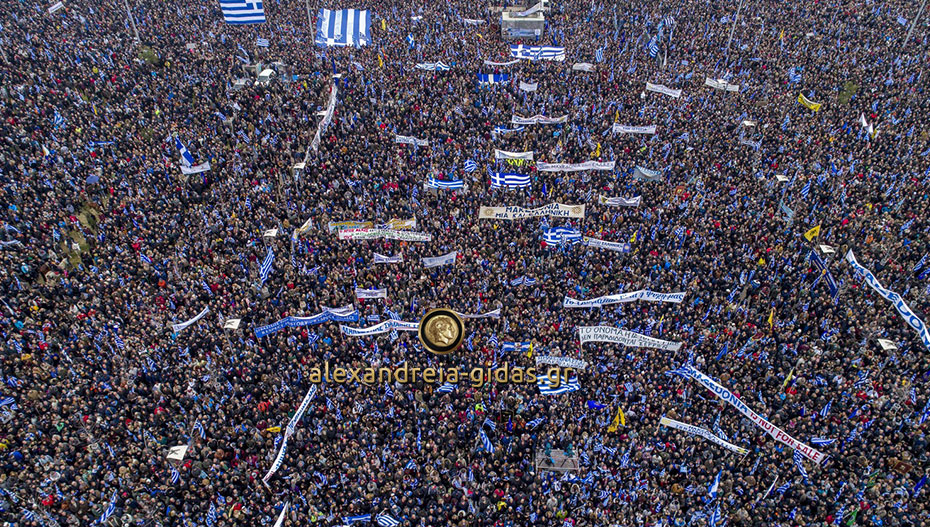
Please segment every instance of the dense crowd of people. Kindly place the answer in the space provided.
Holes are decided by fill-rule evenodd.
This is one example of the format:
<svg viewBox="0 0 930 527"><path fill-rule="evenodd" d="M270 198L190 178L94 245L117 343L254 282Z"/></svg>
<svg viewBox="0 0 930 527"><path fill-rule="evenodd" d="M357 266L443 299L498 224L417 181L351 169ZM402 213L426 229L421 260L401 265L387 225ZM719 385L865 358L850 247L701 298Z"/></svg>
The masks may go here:
<svg viewBox="0 0 930 527"><path fill-rule="evenodd" d="M63 9L23 0L0 8L0 180L2 187L0 354L0 507L5 525L229 526L376 523L385 527L494 526L825 525L926 526L930 520L926 488L929 354L917 331L844 258L849 251L923 321L930 312L930 183L926 23L920 21L904 46L917 6L911 2L615 2L551 1L540 38L505 41L497 13L467 2L324 2L315 8L370 9L372 43L364 47L317 47L304 1L265 2L266 24L228 26L216 2L148 2L124 1L66 2ZM548 396L534 384L410 383L322 382L302 415L297 409L311 385L310 370L326 362L350 367L534 365L540 355L584 360L576 391ZM466 345L450 356L431 356L408 330L353 338L341 331L397 318L413 323L436 306L476 315L500 309L500 317L466 319ZM667 374L686 364L717 380L766 420L830 457L820 464L802 458L694 380ZM329 223L411 220L431 241L341 240ZM677 351L579 342L577 327L607 325L683 345ZM552 203L585 206L584 218L478 219L480 206L537 207ZM638 290L686 294L682 303L637 301L594 308L564 308L563 297L583 300ZM310 316L346 306L357 309L359 320L290 327L259 338L254 331L284 318ZM630 246L629 253L543 240L553 226ZM507 66L511 43L565 47L566 61L521 60ZM658 422L663 416L701 427L749 452L743 455ZM615 162L614 171L540 172L536 164L592 161ZM530 175L528 188L491 188L489 171ZM578 471L537 470L555 450L578 458ZM267 86L233 84L274 62L279 73ZM176 138L210 171L183 175ZM512 125L511 116L569 116L563 124ZM535 153L532 162L495 160L495 150ZM428 188L430 178L465 181L460 191ZM612 125L656 126L656 134L616 133ZM335 85L333 119L312 144ZM426 268L421 259L455 252L455 263ZM647 82L682 90L679 98L644 89ZM386 289L386 298L358 299L356 289ZM835 295L813 260L823 260L838 288ZM611 206L601 198L640 198L638 206ZM740 86L735 92L705 86L706 77ZM395 143L395 134L429 141L426 147ZM477 74L507 74L500 83L479 84ZM414 66L441 61L451 69L431 72ZM637 166L662 174L657 182L633 172ZM401 263L375 263L375 254L402 257ZM822 106L816 111L798 102L799 93ZM180 461L168 449L187 445ZM210 308L192 325L172 329ZM281 467L265 477L282 450Z"/></svg>

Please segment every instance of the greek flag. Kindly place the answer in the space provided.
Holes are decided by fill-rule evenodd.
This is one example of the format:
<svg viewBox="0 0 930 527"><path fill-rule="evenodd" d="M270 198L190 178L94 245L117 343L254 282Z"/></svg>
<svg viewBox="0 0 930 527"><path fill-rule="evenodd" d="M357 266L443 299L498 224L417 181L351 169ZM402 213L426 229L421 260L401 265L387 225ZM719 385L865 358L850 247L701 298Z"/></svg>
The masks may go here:
<svg viewBox="0 0 930 527"><path fill-rule="evenodd" d="M181 142L179 138L175 137L175 145L179 152L181 156L181 161L180 161L183 166L189 167L193 165L195 161L193 157L188 150L185 145Z"/></svg>
<svg viewBox="0 0 930 527"><path fill-rule="evenodd" d="M430 71L447 71L452 67L440 61L436 63L419 63L415 65L415 68L418 69Z"/></svg>
<svg viewBox="0 0 930 527"><path fill-rule="evenodd" d="M382 514L376 517L377 523L382 527L396 527L400 525L400 521L387 514Z"/></svg>
<svg viewBox="0 0 930 527"><path fill-rule="evenodd" d="M105 523L116 511L116 503L117 493L114 489L110 502L100 518L99 518L91 525L101 524Z"/></svg>
<svg viewBox="0 0 930 527"><path fill-rule="evenodd" d="M803 187L801 191L801 195L803 198L807 198L810 192L811 188L811 180L808 180L804 187Z"/></svg>
<svg viewBox="0 0 930 527"><path fill-rule="evenodd" d="M530 176L514 173L491 172L491 189L505 187L518 188L530 186Z"/></svg>
<svg viewBox="0 0 930 527"><path fill-rule="evenodd" d="M460 189L464 188L464 182L461 180L439 180L431 176L427 182L427 186L431 188L450 190Z"/></svg>
<svg viewBox="0 0 930 527"><path fill-rule="evenodd" d="M560 384L559 388L554 388L546 377L540 377L537 381L537 385L541 395L559 395L580 390L580 384L576 376L575 376Z"/></svg>
<svg viewBox="0 0 930 527"><path fill-rule="evenodd" d="M495 448L488 437L482 429L479 433L479 437L481 441L483 447L485 451L492 454L495 452Z"/></svg>
<svg viewBox="0 0 930 527"><path fill-rule="evenodd" d="M799 450L795 450L793 456L793 460L795 465L802 476L805 482L805 483L809 483L808 478L808 474L806 470L803 465L802 459L803 459L802 455Z"/></svg>
<svg viewBox="0 0 930 527"><path fill-rule="evenodd" d="M535 429L537 427L543 422L544 422L546 418L544 417L539 417L527 423L527 427L531 430Z"/></svg>
<svg viewBox="0 0 930 527"><path fill-rule="evenodd" d="M582 242L582 235L578 230L564 227L554 227L544 231L544 241L549 245L555 246L565 244L576 244Z"/></svg>
<svg viewBox="0 0 930 527"><path fill-rule="evenodd" d="M345 517L341 518L344 525L350 525L357 522L362 522L367 523L371 521L371 514L363 515Z"/></svg>
<svg viewBox="0 0 930 527"><path fill-rule="evenodd" d="M604 50L602 46L595 51L595 56L596 62L600 63L604 62Z"/></svg>
<svg viewBox="0 0 930 527"><path fill-rule="evenodd" d="M260 267L260 275L261 283L264 284L268 277L272 269L273 259L274 261L274 256L272 248L268 246L268 251L266 256Z"/></svg>
<svg viewBox="0 0 930 527"><path fill-rule="evenodd" d="M484 426L488 427L491 431L496 431L496 424L488 418L486 416L486 418L482 426Z"/></svg>
<svg viewBox="0 0 930 527"><path fill-rule="evenodd" d="M722 470L717 474L710 487L708 493L709 491L710 499L712 500L716 498L718 494L720 481L720 477L722 473Z"/></svg>
<svg viewBox="0 0 930 527"><path fill-rule="evenodd" d="M708 523L709 527L716 527L720 519L720 504L718 503L708 519Z"/></svg>
<svg viewBox="0 0 930 527"><path fill-rule="evenodd" d="M922 268L926 261L929 253L925 253L923 256L912 269L912 272L916 272Z"/></svg>
<svg viewBox="0 0 930 527"><path fill-rule="evenodd" d="M650 58L655 58L659 52L659 48L656 37L653 37L648 46L648 50Z"/></svg>
<svg viewBox="0 0 930 527"><path fill-rule="evenodd" d="M493 129L492 134L503 134L515 132L519 132L525 130L525 126L521 126L514 128L509 128L502 126L498 125Z"/></svg>
<svg viewBox="0 0 930 527"><path fill-rule="evenodd" d="M564 61L566 56L564 47L529 46L520 44L522 45L511 45L511 57L528 60L547 60Z"/></svg>
<svg viewBox="0 0 930 527"><path fill-rule="evenodd" d="M56 109L54 113L53 120L53 124L55 128L59 128L65 124L65 120L61 114L59 113L57 109Z"/></svg>
<svg viewBox="0 0 930 527"><path fill-rule="evenodd" d="M354 9L340 10L321 9L318 14L316 39L315 43L320 46L354 46L359 47L368 45L370 41L370 14L368 10L358 10Z"/></svg>
<svg viewBox="0 0 930 527"><path fill-rule="evenodd" d="M869 378L868 380L869 371L861 371L857 373L858 379L854 382L854 387L858 389L862 389L868 386L870 383Z"/></svg>
<svg viewBox="0 0 930 527"><path fill-rule="evenodd" d="M220 0L220 5L225 22L229 24L252 24L265 23L266 21L262 2L255 0Z"/></svg>
<svg viewBox="0 0 930 527"><path fill-rule="evenodd" d="M478 167L477 166L477 165L474 161L469 159L464 162L464 166L463 167L465 172L467 173L471 173L476 171Z"/></svg>
<svg viewBox="0 0 930 527"><path fill-rule="evenodd" d="M478 82L481 84L492 84L503 83L509 81L509 74L487 74L477 73Z"/></svg>
<svg viewBox="0 0 930 527"><path fill-rule="evenodd" d="M832 406L832 400L826 404L818 414L822 417L827 417Z"/></svg>
<svg viewBox="0 0 930 527"><path fill-rule="evenodd" d="M451 393L456 388L455 384L449 383L445 383L438 388L437 388L436 392L439 393Z"/></svg>
<svg viewBox="0 0 930 527"><path fill-rule="evenodd" d="M820 446L827 446L833 444L836 440L835 438L831 439L822 438L818 437L812 437L810 441L812 444Z"/></svg>
<svg viewBox="0 0 930 527"><path fill-rule="evenodd" d="M782 495L790 488L791 484L790 482L787 482L777 488L776 491L778 494Z"/></svg>
<svg viewBox="0 0 930 527"><path fill-rule="evenodd" d="M525 285L530 286L534 285L537 283L536 279L531 278L524 276L511 280L510 285L513 286Z"/></svg>
<svg viewBox="0 0 930 527"><path fill-rule="evenodd" d="M180 476L180 474L176 468L173 465L170 467L171 471L171 478L170 480L172 484L176 484L179 480Z"/></svg>
<svg viewBox="0 0 930 527"><path fill-rule="evenodd" d="M793 66L788 72L789 83L798 83L802 81L802 77L798 68Z"/></svg>
<svg viewBox="0 0 930 527"><path fill-rule="evenodd" d="M206 437L205 431L203 425L198 422L200 421L194 423L193 430L199 432L199 434L202 439Z"/></svg>
<svg viewBox="0 0 930 527"><path fill-rule="evenodd" d="M259 47L269 47L270 43L268 39L263 38L259 37L256 41L256 46Z"/></svg>

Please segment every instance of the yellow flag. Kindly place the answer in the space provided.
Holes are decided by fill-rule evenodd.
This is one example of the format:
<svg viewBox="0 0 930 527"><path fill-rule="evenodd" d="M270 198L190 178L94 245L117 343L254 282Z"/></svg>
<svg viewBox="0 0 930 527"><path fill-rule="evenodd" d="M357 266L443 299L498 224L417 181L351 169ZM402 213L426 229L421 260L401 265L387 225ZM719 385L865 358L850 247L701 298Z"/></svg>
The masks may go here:
<svg viewBox="0 0 930 527"><path fill-rule="evenodd" d="M527 355L528 358L532 358L534 350L534 346L533 342L530 342L529 349Z"/></svg>
<svg viewBox="0 0 930 527"><path fill-rule="evenodd" d="M780 33L779 38L780 40L784 40L785 36L784 30L781 30Z"/></svg>
<svg viewBox="0 0 930 527"><path fill-rule="evenodd" d="M480 33L476 33L477 36L481 39L483 39L483 37Z"/></svg>
<svg viewBox="0 0 930 527"><path fill-rule="evenodd" d="M383 68L383 59L381 54L379 51L378 56L378 58L379 68Z"/></svg>
<svg viewBox="0 0 930 527"><path fill-rule="evenodd" d="M773 326L774 318L775 310L776 309L772 308L770 315L768 319L768 323L770 327L770 330Z"/></svg>
<svg viewBox="0 0 930 527"><path fill-rule="evenodd" d="M615 113L614 123L620 122L619 121L619 110L616 110Z"/></svg>
<svg viewBox="0 0 930 527"><path fill-rule="evenodd" d="M622 411L622 409L618 406L617 412L611 424L607 430L609 433L616 432L621 423L624 427L626 425L625 420L625 416Z"/></svg>
<svg viewBox="0 0 930 527"><path fill-rule="evenodd" d="M382 31L386 31L386 20L383 18L382 17L381 24Z"/></svg>
<svg viewBox="0 0 930 527"><path fill-rule="evenodd" d="M635 234L631 237L629 242L632 243L636 242L637 238L638 230L637 233L633 233Z"/></svg>
<svg viewBox="0 0 930 527"><path fill-rule="evenodd" d="M281 427L279 426L273 426L275 427L270 427L265 430L265 431L273 433L278 433L281 431Z"/></svg>
<svg viewBox="0 0 930 527"><path fill-rule="evenodd" d="M594 157L599 157L601 154L601 144L597 142L597 146L594 155Z"/></svg>
<svg viewBox="0 0 930 527"><path fill-rule="evenodd" d="M813 238L818 237L821 229L821 225L819 225L813 228L812 228L805 233L804 236L808 241L813 241Z"/></svg>
<svg viewBox="0 0 930 527"><path fill-rule="evenodd" d="M766 263L765 259L762 257L761 256L759 262L758 260L758 265L765 265Z"/></svg>
<svg viewBox="0 0 930 527"><path fill-rule="evenodd" d="M816 103L808 99L801 93L798 98L798 102L815 112L819 111L822 105L821 103Z"/></svg>
<svg viewBox="0 0 930 527"><path fill-rule="evenodd" d="M785 380L783 384L782 389L784 389L793 377L794 368L792 368Z"/></svg>

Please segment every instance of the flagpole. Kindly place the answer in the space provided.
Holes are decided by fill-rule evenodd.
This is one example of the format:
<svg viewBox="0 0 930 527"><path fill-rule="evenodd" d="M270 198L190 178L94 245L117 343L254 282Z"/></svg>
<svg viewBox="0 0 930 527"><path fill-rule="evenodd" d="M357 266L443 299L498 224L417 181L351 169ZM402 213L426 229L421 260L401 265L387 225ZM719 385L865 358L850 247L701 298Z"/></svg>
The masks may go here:
<svg viewBox="0 0 930 527"><path fill-rule="evenodd" d="M903 46L906 47L911 37L913 31L918 22L921 17L925 7L926 0L922 0L918 13L911 25L906 36Z"/></svg>
<svg viewBox="0 0 930 527"><path fill-rule="evenodd" d="M308 24L310 25L311 29L313 25L311 15L309 0L306 0L306 7L308 19Z"/></svg>
<svg viewBox="0 0 930 527"><path fill-rule="evenodd" d="M135 36L135 40L141 44L141 41L135 21L131 13L129 4L128 0L124 0L125 8L126 6L127 15L131 23Z"/></svg>
<svg viewBox="0 0 930 527"><path fill-rule="evenodd" d="M737 21L743 4L743 0L740 0L736 14L733 21L727 43L725 55L728 57L728 55L731 43L735 30L735 25Z"/></svg>

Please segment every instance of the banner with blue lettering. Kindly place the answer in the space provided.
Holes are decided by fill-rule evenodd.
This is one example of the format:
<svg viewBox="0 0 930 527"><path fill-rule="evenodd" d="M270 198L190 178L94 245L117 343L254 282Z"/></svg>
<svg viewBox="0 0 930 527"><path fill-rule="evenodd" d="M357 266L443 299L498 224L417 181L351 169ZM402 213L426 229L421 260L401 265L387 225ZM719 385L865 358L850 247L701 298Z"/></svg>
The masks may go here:
<svg viewBox="0 0 930 527"><path fill-rule="evenodd" d="M298 317L290 316L268 325L259 327L255 329L255 334L258 339L274 333L288 327L301 327L311 325L315 325L331 321L346 322L357 322L359 318L359 312L350 305L343 308L334 309L324 308L323 312L309 317Z"/></svg>

